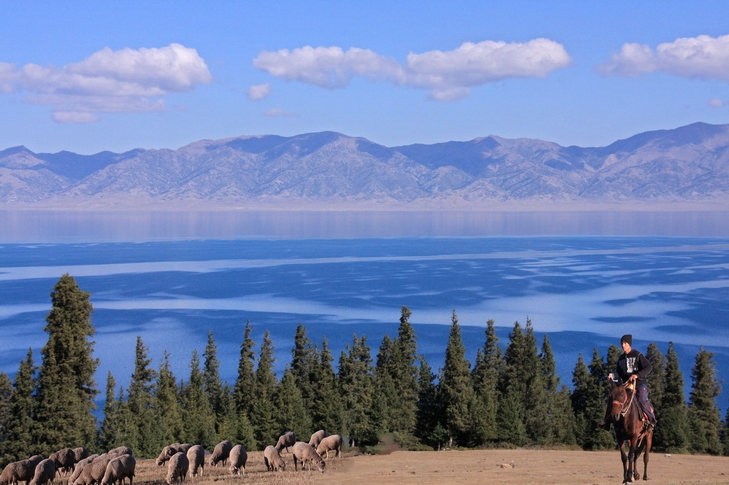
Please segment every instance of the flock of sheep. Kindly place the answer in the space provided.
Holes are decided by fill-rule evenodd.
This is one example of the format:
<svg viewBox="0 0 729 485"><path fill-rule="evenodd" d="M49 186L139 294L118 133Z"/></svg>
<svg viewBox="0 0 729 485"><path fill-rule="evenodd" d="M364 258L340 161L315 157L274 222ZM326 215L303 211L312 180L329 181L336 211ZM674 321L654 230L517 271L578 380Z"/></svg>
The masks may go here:
<svg viewBox="0 0 729 485"><path fill-rule="evenodd" d="M136 461L130 448L122 446L100 455L90 455L86 448L66 449L55 452L46 459L39 455L7 465L0 476L0 485L18 485L22 481L27 485L51 485L57 474L69 475L66 485L124 485L124 478L132 485L135 474ZM264 452L264 462L268 471L285 470L286 464L281 455L282 450L290 451L296 471L300 462L303 471L308 463L310 471L314 465L323 473L325 465L324 456L328 459L331 451L335 451L335 457L339 457L342 451L343 439L339 434L328 436L324 430L320 430L312 435L308 443L299 441L293 432L288 432L281 436L275 446L267 446ZM166 483L170 485L184 482L185 478L204 474L205 451L201 445L175 443L165 447L156 460L158 467L167 463ZM244 474L248 455L243 445L233 446L230 441L226 440L216 445L207 463L211 466L229 463L229 470L232 475Z"/></svg>

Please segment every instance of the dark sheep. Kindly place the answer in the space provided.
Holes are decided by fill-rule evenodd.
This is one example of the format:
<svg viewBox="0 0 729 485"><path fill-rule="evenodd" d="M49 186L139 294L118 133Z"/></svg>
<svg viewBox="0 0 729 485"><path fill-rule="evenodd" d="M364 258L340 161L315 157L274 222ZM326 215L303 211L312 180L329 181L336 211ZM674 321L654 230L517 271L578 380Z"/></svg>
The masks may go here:
<svg viewBox="0 0 729 485"><path fill-rule="evenodd" d="M98 453L87 457L77 462L71 475L68 480L68 485L73 485L78 478L81 474L85 466L92 462L95 458L99 457Z"/></svg>
<svg viewBox="0 0 729 485"><path fill-rule="evenodd" d="M113 459L117 456L106 453L96 458L85 466L78 478L74 481L73 485L92 485L100 482L104 475L108 464Z"/></svg>
<svg viewBox="0 0 729 485"><path fill-rule="evenodd" d="M84 447L78 447L73 450L75 458L75 462L77 463L84 459L85 459L90 456L90 454L89 450Z"/></svg>
<svg viewBox="0 0 729 485"><path fill-rule="evenodd" d="M168 465L168 470L166 478L166 484L171 485L174 483L180 483L184 482L186 476L189 468L189 462L185 453L178 452L170 458Z"/></svg>
<svg viewBox="0 0 729 485"><path fill-rule="evenodd" d="M74 450L69 448L65 448L55 452L48 457L54 462L56 470L65 474L71 472L77 460L75 456Z"/></svg>
<svg viewBox="0 0 729 485"><path fill-rule="evenodd" d="M107 454L110 455L114 456L129 455L133 456L133 454L132 449L126 446L120 446L118 447L108 451Z"/></svg>
<svg viewBox="0 0 729 485"><path fill-rule="evenodd" d="M9 463L3 470L2 474L0 474L0 485L14 485L22 481L26 483L26 485L32 480L36 467L39 462L34 462L27 459L16 462Z"/></svg>
<svg viewBox="0 0 729 485"><path fill-rule="evenodd" d="M328 459L330 451L335 451L335 457L340 457L343 445L343 439L340 435L336 434L322 439L319 445L316 449L317 453L322 457L326 452L326 458Z"/></svg>
<svg viewBox="0 0 729 485"><path fill-rule="evenodd" d="M217 463L222 461L223 466L225 466L231 450L233 446L229 440L224 440L216 445L210 459L209 464L212 466L217 466Z"/></svg>
<svg viewBox="0 0 729 485"><path fill-rule="evenodd" d="M189 476L193 477L197 475L199 469L200 475L204 475L205 453L204 448L200 445L194 445L189 448L186 453L187 458L189 463Z"/></svg>
<svg viewBox="0 0 729 485"><path fill-rule="evenodd" d="M285 469L286 465L279 452L274 446L269 445L265 448L264 453L264 462L266 466L268 471L277 471Z"/></svg>
<svg viewBox="0 0 729 485"><path fill-rule="evenodd" d="M309 470L311 470L312 464L316 465L319 471L323 473L326 464L314 448L307 443L303 442L296 442L293 447L293 455L295 470L298 470L296 461L301 462L302 470L303 471L307 462L309 465Z"/></svg>
<svg viewBox="0 0 729 485"><path fill-rule="evenodd" d="M292 446L297 442L297 438L294 432L289 431L279 437L278 441L275 447L280 452L285 448L288 452L288 448Z"/></svg>
<svg viewBox="0 0 729 485"><path fill-rule="evenodd" d="M130 483L129 485L133 485L133 479L135 475L136 459L130 455L122 455L111 460L107 465L105 472L101 481L101 485L112 485L118 483L123 485L125 478L128 478Z"/></svg>
<svg viewBox="0 0 729 485"><path fill-rule="evenodd" d="M32 480L29 483L29 485L51 485L56 475L56 467L54 461L50 459L44 459L36 466Z"/></svg>
<svg viewBox="0 0 729 485"><path fill-rule="evenodd" d="M229 456L230 463L229 470L231 473L231 475L240 475L242 470L244 474L247 460L247 452L242 445L238 444L231 449Z"/></svg>
<svg viewBox="0 0 729 485"><path fill-rule="evenodd" d="M322 429L312 434L310 439L309 444L316 449L323 438L327 437L328 435L326 431Z"/></svg>

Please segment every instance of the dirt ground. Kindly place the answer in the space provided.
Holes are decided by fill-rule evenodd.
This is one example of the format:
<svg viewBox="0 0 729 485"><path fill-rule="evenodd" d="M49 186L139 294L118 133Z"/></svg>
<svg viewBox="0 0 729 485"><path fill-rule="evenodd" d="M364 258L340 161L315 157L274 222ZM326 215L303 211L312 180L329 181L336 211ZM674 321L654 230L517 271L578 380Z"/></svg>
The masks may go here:
<svg viewBox="0 0 729 485"><path fill-rule="evenodd" d="M266 472L261 452L250 452L245 476L233 477L221 466L214 468L206 466L204 477L188 479L187 485L204 485L219 482L215 485L262 484L307 485L312 484L381 485L436 484L476 484L485 483L522 485L531 484L622 484L622 466L618 451L598 452L536 450L471 450L465 451L417 452L398 451L385 455L361 455L347 454L341 459L329 458L324 474L317 471L294 472L291 454L281 454L288 465L284 472ZM729 457L653 454L650 459L648 473L651 482L655 484L729 484ZM153 460L139 460L135 484L163 485L167 468L155 466ZM642 457L639 470L643 474Z"/></svg>

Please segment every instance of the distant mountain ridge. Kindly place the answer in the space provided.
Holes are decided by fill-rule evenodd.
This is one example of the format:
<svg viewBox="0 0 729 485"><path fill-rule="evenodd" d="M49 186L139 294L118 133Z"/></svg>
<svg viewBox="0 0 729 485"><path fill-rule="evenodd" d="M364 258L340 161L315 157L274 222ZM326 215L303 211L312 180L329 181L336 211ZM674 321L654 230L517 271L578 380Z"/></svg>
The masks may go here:
<svg viewBox="0 0 729 485"><path fill-rule="evenodd" d="M80 155L65 151L53 154L34 153L22 146L0 151L0 199L5 207L187 207L388 208L407 207L491 209L510 203L522 206L600 204L688 203L729 209L729 125L692 124L677 129L645 132L601 148L566 147L538 139L508 139L492 136L467 141L387 147L359 138L332 132L309 133L290 137L270 135L199 141L175 150L133 150L119 154L106 151L91 155Z"/></svg>

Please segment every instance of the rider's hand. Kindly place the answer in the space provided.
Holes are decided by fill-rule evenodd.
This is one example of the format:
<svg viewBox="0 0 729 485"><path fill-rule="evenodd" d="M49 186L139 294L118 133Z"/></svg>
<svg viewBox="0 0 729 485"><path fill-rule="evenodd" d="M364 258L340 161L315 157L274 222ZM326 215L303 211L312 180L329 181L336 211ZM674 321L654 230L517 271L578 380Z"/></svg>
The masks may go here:
<svg viewBox="0 0 729 485"><path fill-rule="evenodd" d="M630 376L629 381L632 382L636 381L637 380L637 376L638 375L634 374Z"/></svg>

